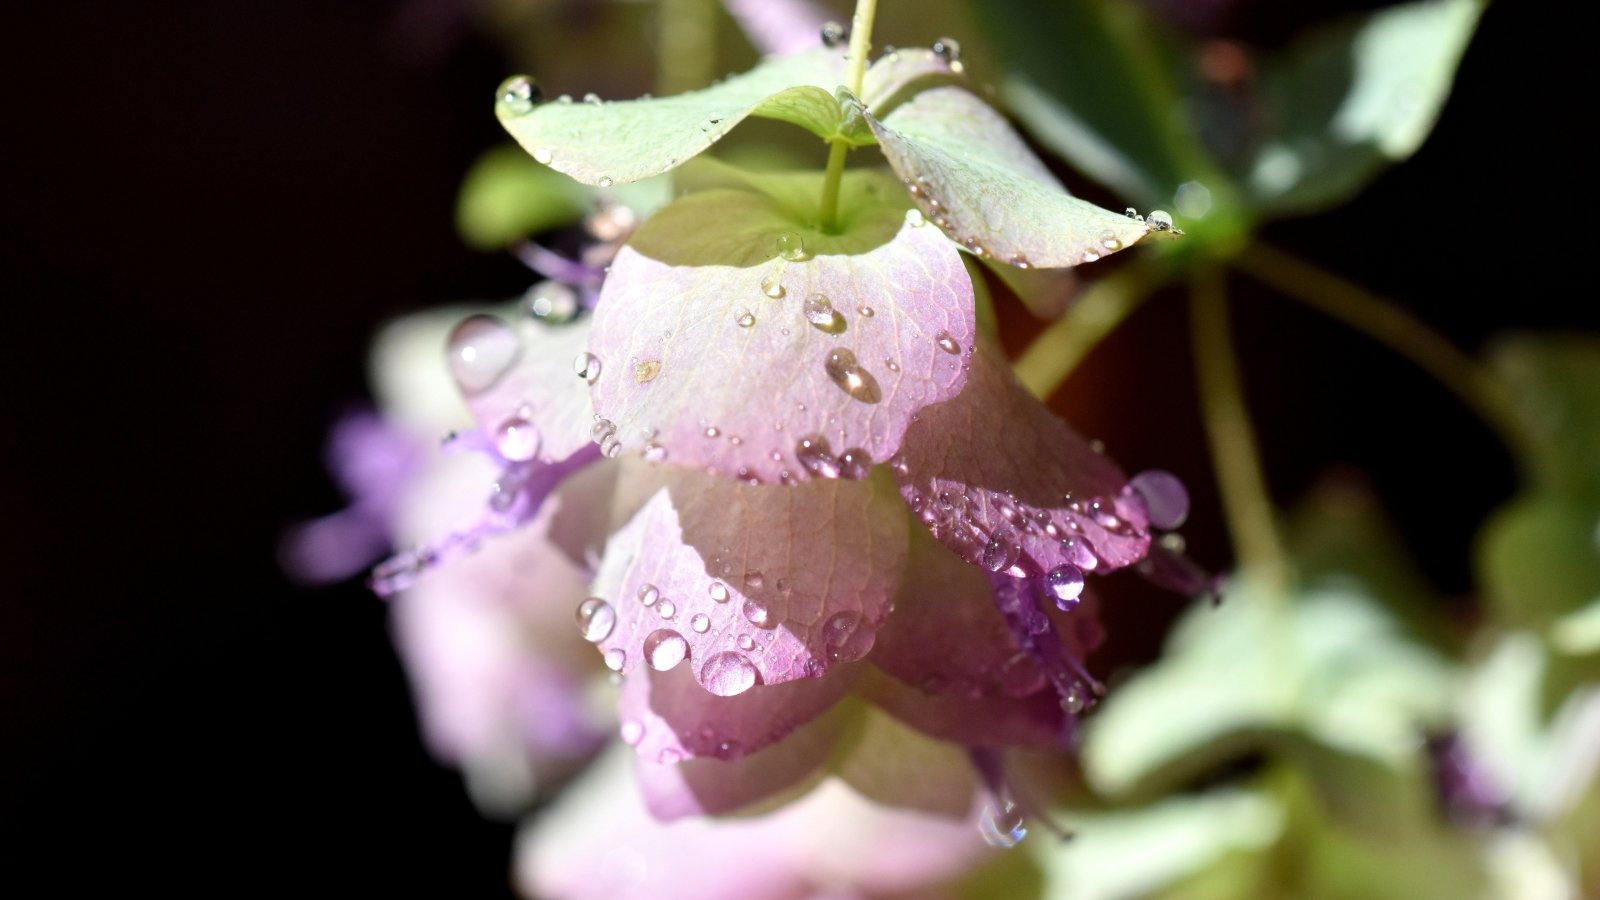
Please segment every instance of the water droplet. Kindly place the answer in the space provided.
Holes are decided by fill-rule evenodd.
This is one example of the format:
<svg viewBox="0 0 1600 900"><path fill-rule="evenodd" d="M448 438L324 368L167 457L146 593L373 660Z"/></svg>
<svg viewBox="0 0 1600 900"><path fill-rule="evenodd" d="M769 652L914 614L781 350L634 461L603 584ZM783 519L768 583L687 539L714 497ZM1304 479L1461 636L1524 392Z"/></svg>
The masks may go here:
<svg viewBox="0 0 1600 900"><path fill-rule="evenodd" d="M905 216L906 223L912 227L921 227L927 224L927 220L919 209L913 208L907 210ZM920 193L920 190L913 186L913 193Z"/></svg>
<svg viewBox="0 0 1600 900"><path fill-rule="evenodd" d="M1084 586L1084 574L1075 565L1065 564L1054 568L1047 574L1047 585L1058 607L1063 611L1070 611L1078 606Z"/></svg>
<svg viewBox="0 0 1600 900"><path fill-rule="evenodd" d="M625 651L620 648L613 648L606 651L603 656L604 664L613 671L620 672L625 664L627 659Z"/></svg>
<svg viewBox="0 0 1600 900"><path fill-rule="evenodd" d="M861 448L850 448L840 455L838 462L839 476L851 480L863 480L869 475L872 462L870 454Z"/></svg>
<svg viewBox="0 0 1600 900"><path fill-rule="evenodd" d="M542 91L534 80L523 74L508 78L502 82L497 92L497 100L500 107L509 115L520 116L529 113L542 100Z"/></svg>
<svg viewBox="0 0 1600 900"><path fill-rule="evenodd" d="M959 353L961 349L960 345L947 331L941 330L935 336L935 342L940 349L948 353L953 354Z"/></svg>
<svg viewBox="0 0 1600 900"><path fill-rule="evenodd" d="M738 314L736 320L736 324L742 328L750 328L756 323L756 319L753 313L747 309L741 309Z"/></svg>
<svg viewBox="0 0 1600 900"><path fill-rule="evenodd" d="M718 696L734 696L745 692L755 685L760 675L753 663L740 653L733 651L724 651L713 655L706 660L700 671L700 680L707 690Z"/></svg>
<svg viewBox="0 0 1600 900"><path fill-rule="evenodd" d="M643 384L648 383L658 377L663 367L661 361L652 359L638 362L634 364L634 376L636 383Z"/></svg>
<svg viewBox="0 0 1600 900"><path fill-rule="evenodd" d="M824 46L830 48L835 48L844 44L849 35L846 27L835 21L829 21L822 25L820 36L821 41Z"/></svg>
<svg viewBox="0 0 1600 900"><path fill-rule="evenodd" d="M629 746L637 746L642 740L644 733L644 726L636 720L629 719L623 721L620 726L619 731L622 741Z"/></svg>
<svg viewBox="0 0 1600 900"><path fill-rule="evenodd" d="M1084 571L1092 571L1098 568L1099 560L1087 538L1079 537L1063 539L1061 545L1063 552L1072 563Z"/></svg>
<svg viewBox="0 0 1600 900"><path fill-rule="evenodd" d="M662 599L655 607L657 612L662 619L672 619L676 613L676 606L670 599Z"/></svg>
<svg viewBox="0 0 1600 900"><path fill-rule="evenodd" d="M1031 263L1024 255L1019 253L1010 257L1008 261L1011 265L1024 270L1031 269Z"/></svg>
<svg viewBox="0 0 1600 900"><path fill-rule="evenodd" d="M981 564L989 571L999 573L1011 569L1016 563L1020 555L1020 547L1017 543L1011 530L1007 528L999 528L994 531L981 553Z"/></svg>
<svg viewBox="0 0 1600 900"><path fill-rule="evenodd" d="M875 378L866 370L858 365L854 353L846 349L836 349L829 352L825 362L825 371L832 381L853 398L866 403L875 404L882 400L882 392Z"/></svg>
<svg viewBox="0 0 1600 900"><path fill-rule="evenodd" d="M647 583L641 586L637 594L638 599L641 604L646 607L651 607L657 602L660 596L659 590L652 584Z"/></svg>
<svg viewBox="0 0 1600 900"><path fill-rule="evenodd" d="M752 570L745 573L744 580L746 587L757 589L762 587L764 583L764 574L758 570Z"/></svg>
<svg viewBox="0 0 1600 900"><path fill-rule="evenodd" d="M1173 221L1170 214L1166 211L1157 209L1158 210L1152 210L1146 218L1146 223L1153 231L1170 231L1173 227Z"/></svg>
<svg viewBox="0 0 1600 900"><path fill-rule="evenodd" d="M836 334L844 330L844 320L834 308L829 297L820 293L813 293L805 301L803 311L806 318L812 325L825 332Z"/></svg>
<svg viewBox="0 0 1600 900"><path fill-rule="evenodd" d="M614 180L609 176L603 176L598 180L597 185L602 188L608 188L614 186Z"/></svg>
<svg viewBox="0 0 1600 900"><path fill-rule="evenodd" d="M768 297L772 299L779 299L784 296L785 290L777 273L770 273L762 278L760 282L760 286L763 293Z"/></svg>
<svg viewBox="0 0 1600 900"><path fill-rule="evenodd" d="M709 595L716 603L724 603L728 601L730 597L730 592L726 585L719 581L713 581L708 588Z"/></svg>
<svg viewBox="0 0 1600 900"><path fill-rule="evenodd" d="M671 629L659 629L650 633L644 640L642 646L645 658L650 667L658 671L669 671L687 658L689 651L688 643L679 633Z"/></svg>
<svg viewBox="0 0 1600 900"><path fill-rule="evenodd" d="M1074 682L1067 689L1060 701L1063 711L1071 715L1077 715L1083 712L1089 704L1089 693L1080 682Z"/></svg>
<svg viewBox="0 0 1600 900"><path fill-rule="evenodd" d="M592 643L598 643L609 637L615 625L617 617L614 608L605 600L595 597L590 597L577 606L576 619L584 638Z"/></svg>
<svg viewBox="0 0 1600 900"><path fill-rule="evenodd" d="M803 240L799 234L792 232L784 232L777 237L776 246L778 255L787 261L801 261L807 258Z"/></svg>
<svg viewBox="0 0 1600 900"><path fill-rule="evenodd" d="M496 448L506 460L522 462L532 459L536 454L541 442L540 436L534 425L527 419L520 415L515 415L502 422L495 431L494 441Z"/></svg>
<svg viewBox="0 0 1600 900"><path fill-rule="evenodd" d="M480 314L468 317L454 327L447 342L447 357L448 367L459 390L464 396L474 396L492 387L512 366L520 352L520 342L509 326L498 317Z"/></svg>
<svg viewBox="0 0 1600 900"><path fill-rule="evenodd" d="M563 324L570 321L576 316L579 304L576 292L568 285L552 280L545 280L536 283L525 292L520 302L520 308L525 316L549 324Z"/></svg>
<svg viewBox="0 0 1600 900"><path fill-rule="evenodd" d="M1082 261L1086 263L1091 263L1100 259L1100 254L1092 250L1085 250L1082 256Z"/></svg>
<svg viewBox="0 0 1600 900"><path fill-rule="evenodd" d="M1135 475L1128 483L1127 488L1138 495L1147 510L1150 524L1157 529L1172 530L1180 527L1186 519L1189 509L1189 496L1183 482L1170 472L1159 470L1150 470Z"/></svg>
<svg viewBox="0 0 1600 900"><path fill-rule="evenodd" d="M1108 251L1115 251L1121 249L1122 245L1121 241L1116 237L1114 233L1108 230L1102 233L1099 240L1101 246Z"/></svg>
<svg viewBox="0 0 1600 900"><path fill-rule="evenodd" d="M668 456L668 451L666 447L655 441L651 441L644 446L642 456L647 462L658 463L665 461Z"/></svg>
<svg viewBox="0 0 1600 900"><path fill-rule="evenodd" d="M704 634L709 630L711 622L709 617L702 613L698 613L690 618L690 628L697 633Z"/></svg>
<svg viewBox="0 0 1600 900"><path fill-rule="evenodd" d="M932 52L947 64L951 64L960 61L960 45L955 39L948 37L941 37L932 43Z"/></svg>
<svg viewBox="0 0 1600 900"><path fill-rule="evenodd" d="M576 355L573 361L573 369L576 374L590 384L594 384L600 375L602 366L601 360L595 354L585 351Z"/></svg>
<svg viewBox="0 0 1600 900"><path fill-rule="evenodd" d="M768 627L771 620L770 614L766 607L754 600L746 600L743 605L742 610L744 616L753 625L763 628Z"/></svg>
<svg viewBox="0 0 1600 900"><path fill-rule="evenodd" d="M796 459L805 470L814 476L831 479L840 477L840 469L825 438L820 435L812 435L801 439L797 444L795 452Z"/></svg>
<svg viewBox="0 0 1600 900"><path fill-rule="evenodd" d="M875 633L872 629L863 627L862 617L854 612L847 611L835 614L825 622L822 633L823 645L829 659L838 662L849 662L865 656L871 649L875 641Z"/></svg>
<svg viewBox="0 0 1600 900"><path fill-rule="evenodd" d="M862 305L857 308L858 314L865 318L871 318L875 316L875 310L870 306Z"/></svg>
<svg viewBox="0 0 1600 900"><path fill-rule="evenodd" d="M895 361L891 359L886 359L885 362L886 367L891 371L896 373L900 372L900 365Z"/></svg>
<svg viewBox="0 0 1600 900"><path fill-rule="evenodd" d="M553 153L551 149L541 147L534 150L532 155L536 162L546 165L550 165L553 161Z"/></svg>
<svg viewBox="0 0 1600 900"><path fill-rule="evenodd" d="M986 805L979 823L980 834L986 843L994 847L1007 848L1014 847L1026 837L1027 829L1025 820L1012 801L997 799Z"/></svg>

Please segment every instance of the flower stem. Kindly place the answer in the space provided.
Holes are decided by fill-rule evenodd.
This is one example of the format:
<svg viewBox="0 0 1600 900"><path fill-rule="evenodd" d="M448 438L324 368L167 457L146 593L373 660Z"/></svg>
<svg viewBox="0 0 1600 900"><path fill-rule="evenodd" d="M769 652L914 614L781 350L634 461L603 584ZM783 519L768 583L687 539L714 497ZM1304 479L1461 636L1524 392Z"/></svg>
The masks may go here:
<svg viewBox="0 0 1600 900"><path fill-rule="evenodd" d="M1224 276L1220 269L1204 264L1191 278L1191 322L1192 342L1202 416L1230 535L1237 552L1240 570L1250 572L1271 595L1286 596L1288 564L1261 467L1257 442L1246 410L1230 328Z"/></svg>
<svg viewBox="0 0 1600 900"><path fill-rule="evenodd" d="M862 91L868 56L871 48L871 32L875 18L876 0L857 0L851 26L851 33L847 59L848 65L845 88L858 99ZM838 196L845 162L849 147L845 140L831 139L820 207L820 226L824 231L831 232L837 229Z"/></svg>
<svg viewBox="0 0 1600 900"><path fill-rule="evenodd" d="M1424 370L1471 409L1511 451L1524 454L1526 447L1511 400L1500 383L1487 373L1477 362L1395 304L1318 267L1260 243L1253 243L1233 260L1237 267L1265 284L1369 336Z"/></svg>
<svg viewBox="0 0 1600 900"><path fill-rule="evenodd" d="M1041 399L1048 399L1092 349L1131 314L1166 278L1166 269L1134 263L1090 285L1068 312L1045 329L1025 350L1014 366L1017 377L1030 392Z"/></svg>

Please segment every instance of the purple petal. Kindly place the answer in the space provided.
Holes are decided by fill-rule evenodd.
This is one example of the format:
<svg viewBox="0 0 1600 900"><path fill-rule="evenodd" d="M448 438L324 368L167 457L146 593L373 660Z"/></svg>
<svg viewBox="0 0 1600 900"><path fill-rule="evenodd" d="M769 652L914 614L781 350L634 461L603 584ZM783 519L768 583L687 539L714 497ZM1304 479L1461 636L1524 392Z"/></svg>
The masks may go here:
<svg viewBox="0 0 1600 900"><path fill-rule="evenodd" d="M723 0L723 5L739 25L759 53L765 56L782 56L792 54L817 46L820 30L830 16L827 9L808 0Z"/></svg>
<svg viewBox="0 0 1600 900"><path fill-rule="evenodd" d="M598 642L609 664L623 673L688 666L705 689L725 697L799 678L820 676L834 665L863 657L871 648L890 607L905 562L907 522L891 485L881 478L864 482L818 481L792 488L748 485L701 473L664 470L666 484L607 545L594 590L615 609L615 627Z"/></svg>
<svg viewBox="0 0 1600 900"><path fill-rule="evenodd" d="M1021 387L986 343L976 354L966 390L958 398L926 409L907 434L904 453L890 464L900 481L903 496L938 539L967 561L993 571L1038 576L1060 565L1072 565L1086 572L1102 572L1131 564L1144 557L1150 542L1143 506L1122 497L1126 480L1119 470ZM1028 574L1021 565L1029 560L1039 571Z"/></svg>
<svg viewBox="0 0 1600 900"><path fill-rule="evenodd" d="M602 364L592 395L597 413L605 419L608 453L630 451L674 463L767 483L800 481L812 476L845 477L898 451L909 421L923 408L960 393L975 331L972 284L957 252L936 229L889 222L884 243L869 251L788 260L777 253L785 219L773 200L752 193L723 190L689 195L658 213L618 255L595 314L590 349ZM806 453L807 441L837 462L849 454L857 464L837 467ZM669 262L649 256L675 253L676 246L688 255ZM691 243L676 239L685 232L696 235Z"/></svg>
<svg viewBox="0 0 1600 900"><path fill-rule="evenodd" d="M577 370L589 344L589 319L552 327L525 315L515 322L480 314L462 321L447 340L446 354L460 392L492 444L510 462L564 460L591 443L592 414L588 381Z"/></svg>
<svg viewBox="0 0 1600 900"><path fill-rule="evenodd" d="M931 737L970 747L998 747L1028 746L1045 748L1061 746L1068 735L1068 724L1055 691L1040 688L1022 697L996 696L978 699L952 694L932 694L894 678L870 671L858 684L856 691L900 721ZM1036 671L1030 659L1027 664Z"/></svg>

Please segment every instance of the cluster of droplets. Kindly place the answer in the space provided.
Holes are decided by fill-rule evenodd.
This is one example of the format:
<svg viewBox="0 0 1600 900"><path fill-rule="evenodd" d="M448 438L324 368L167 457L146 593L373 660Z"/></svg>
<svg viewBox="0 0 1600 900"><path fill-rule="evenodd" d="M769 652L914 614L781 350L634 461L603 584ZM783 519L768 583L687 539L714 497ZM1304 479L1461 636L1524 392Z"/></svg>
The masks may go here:
<svg viewBox="0 0 1600 900"><path fill-rule="evenodd" d="M1172 217L1167 211L1158 209L1152 211L1147 215L1140 215L1135 208L1128 206L1123 213L1129 218L1147 225L1152 231L1161 232L1170 232L1177 235L1185 234L1182 230L1175 227Z"/></svg>
<svg viewBox="0 0 1600 900"><path fill-rule="evenodd" d="M870 454L861 448L850 448L835 456L826 438L819 434L814 434L798 440L795 450L795 457L801 468L814 477L833 479L862 480L868 476L872 462Z"/></svg>

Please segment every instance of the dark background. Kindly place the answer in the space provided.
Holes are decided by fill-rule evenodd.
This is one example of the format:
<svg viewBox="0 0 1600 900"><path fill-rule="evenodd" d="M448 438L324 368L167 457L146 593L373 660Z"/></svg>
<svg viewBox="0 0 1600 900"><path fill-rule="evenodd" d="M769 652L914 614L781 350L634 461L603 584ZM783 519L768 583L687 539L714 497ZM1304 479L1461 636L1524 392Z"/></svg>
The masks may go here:
<svg viewBox="0 0 1600 900"><path fill-rule="evenodd" d="M7 4L0 16L4 85L5 425L0 585L0 890L38 878L74 894L89 887L401 891L470 896L504 893L512 830L479 819L452 772L433 765L421 747L380 602L353 583L316 592L292 588L277 572L272 547L284 526L341 504L320 465L322 436L334 415L361 399L367 338L385 316L443 301L515 294L528 276L509 260L468 252L453 233L454 190L473 157L501 137L486 100L509 65L484 37L448 16L416 25L396 2L264 2L141 4ZM1586 58L1575 28L1555 29L1534 4L1498 3L1488 14L1435 136L1413 160L1331 215L1273 226L1268 237L1405 304L1468 349L1499 329L1592 323L1593 289L1574 258L1583 255L1586 151L1572 132L1592 106L1560 72ZM1245 369L1276 497L1290 503L1335 464L1362 469L1445 599L1470 593L1469 541L1482 517L1514 489L1511 467L1486 430L1427 378L1357 335L1240 280L1236 308ZM1130 470L1161 466L1183 475L1197 495L1190 543L1203 563L1227 563L1192 398L1181 302L1155 301L1093 356L1058 404ZM1180 599L1111 584L1113 644L1096 668L1150 655ZM1244 4L1235 24L1264 43L1341 4L1320 3L1288 13L1267 2ZM879 43L927 41L932 35L883 35Z"/></svg>

